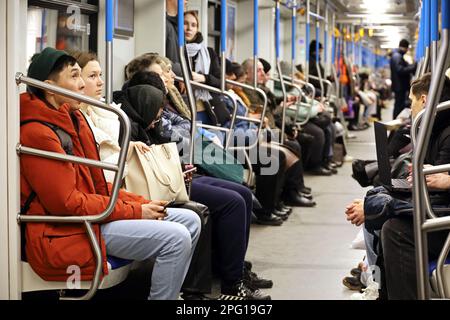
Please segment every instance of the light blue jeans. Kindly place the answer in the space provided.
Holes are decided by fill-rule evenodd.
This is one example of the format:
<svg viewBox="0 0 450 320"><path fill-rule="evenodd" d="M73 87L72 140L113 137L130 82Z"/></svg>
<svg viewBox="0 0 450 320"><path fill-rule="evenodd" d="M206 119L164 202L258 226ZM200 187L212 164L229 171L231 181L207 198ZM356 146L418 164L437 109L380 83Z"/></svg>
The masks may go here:
<svg viewBox="0 0 450 320"><path fill-rule="evenodd" d="M101 226L101 231L106 244L107 254L125 259L141 261L151 258L156 258L152 274L150 293L148 299L153 300L176 300L189 267L191 259L201 231L201 221L197 214L190 210L175 208L168 208L168 215L164 221L154 220L123 220L111 222Z"/></svg>
<svg viewBox="0 0 450 320"><path fill-rule="evenodd" d="M366 228L364 226L363 228L364 237L366 248L366 255L367 261L369 266L375 266L378 255L378 250L374 246L374 235L368 232ZM379 238L380 234L380 230L379 232L378 230L374 232L377 237Z"/></svg>

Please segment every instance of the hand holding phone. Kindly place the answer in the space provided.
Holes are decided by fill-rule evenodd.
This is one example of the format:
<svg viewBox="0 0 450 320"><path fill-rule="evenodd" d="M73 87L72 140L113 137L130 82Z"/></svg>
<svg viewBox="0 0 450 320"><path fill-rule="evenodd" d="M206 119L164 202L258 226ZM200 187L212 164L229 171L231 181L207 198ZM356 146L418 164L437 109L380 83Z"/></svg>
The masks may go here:
<svg viewBox="0 0 450 320"><path fill-rule="evenodd" d="M197 171L197 168L195 167L188 169L182 173L186 175L187 174L193 173Z"/></svg>
<svg viewBox="0 0 450 320"><path fill-rule="evenodd" d="M194 174L197 170L197 168L191 165L187 165L185 168L185 171L183 171L183 175L184 175L185 182L191 182L193 177L193 172Z"/></svg>
<svg viewBox="0 0 450 320"><path fill-rule="evenodd" d="M168 207L173 205L176 202L175 199L172 199L172 200L166 203L163 207L164 208L163 211L165 211Z"/></svg>

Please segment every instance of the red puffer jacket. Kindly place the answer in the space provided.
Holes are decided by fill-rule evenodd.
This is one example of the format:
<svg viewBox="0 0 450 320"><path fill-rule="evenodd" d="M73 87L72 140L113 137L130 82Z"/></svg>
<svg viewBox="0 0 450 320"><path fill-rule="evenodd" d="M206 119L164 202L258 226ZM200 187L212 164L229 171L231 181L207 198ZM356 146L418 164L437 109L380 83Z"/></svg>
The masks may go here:
<svg viewBox="0 0 450 320"><path fill-rule="evenodd" d="M21 201L23 205L33 190L37 194L27 213L31 215L45 215L78 216L99 214L106 209L109 199L109 186L106 182L101 169L28 155L20 155L21 177ZM67 268L73 264L81 268L81 280L92 280L95 269L95 259L84 226L75 224L26 223L26 252L28 261L35 272L47 281L65 281L68 277ZM20 142L24 146L65 154L59 138L49 127L36 121L51 123L65 130L72 138L74 155L97 160L99 159L97 147L91 130L81 113L77 111L70 114L68 105L63 105L57 110L46 105L43 101L32 95L25 93L20 96L20 122L32 121L21 126ZM105 222L128 219L142 219L141 205L150 201L122 190L112 213ZM93 228L101 247L103 262L103 274L107 275L106 252L105 244L101 236L100 227L97 223Z"/></svg>

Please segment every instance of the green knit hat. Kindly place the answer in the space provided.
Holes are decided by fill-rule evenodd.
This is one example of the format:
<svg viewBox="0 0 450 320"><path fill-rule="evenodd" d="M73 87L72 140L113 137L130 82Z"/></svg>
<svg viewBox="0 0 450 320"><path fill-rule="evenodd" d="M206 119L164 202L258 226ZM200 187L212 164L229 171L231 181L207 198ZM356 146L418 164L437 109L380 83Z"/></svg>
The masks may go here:
<svg viewBox="0 0 450 320"><path fill-rule="evenodd" d="M47 80L50 74L59 58L65 56L69 56L65 51L57 50L50 47L46 47L41 53L33 55L31 63L28 69L28 77L38 80L43 81ZM39 89L32 87L27 88L34 93Z"/></svg>

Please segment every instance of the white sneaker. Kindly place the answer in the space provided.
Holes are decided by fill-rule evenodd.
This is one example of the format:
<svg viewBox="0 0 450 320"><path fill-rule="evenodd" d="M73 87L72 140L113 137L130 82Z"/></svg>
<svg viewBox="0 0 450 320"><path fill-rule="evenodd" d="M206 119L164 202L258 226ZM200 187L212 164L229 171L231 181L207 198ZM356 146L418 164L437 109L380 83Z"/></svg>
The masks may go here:
<svg viewBox="0 0 450 320"><path fill-rule="evenodd" d="M346 155L343 160L345 161L343 162L352 162L354 159L352 156Z"/></svg>
<svg viewBox="0 0 450 320"><path fill-rule="evenodd" d="M362 289L363 293L353 293L350 299L353 300L377 300L379 296L379 291L378 293L379 288L379 284L373 281L371 281L369 285L366 289Z"/></svg>

